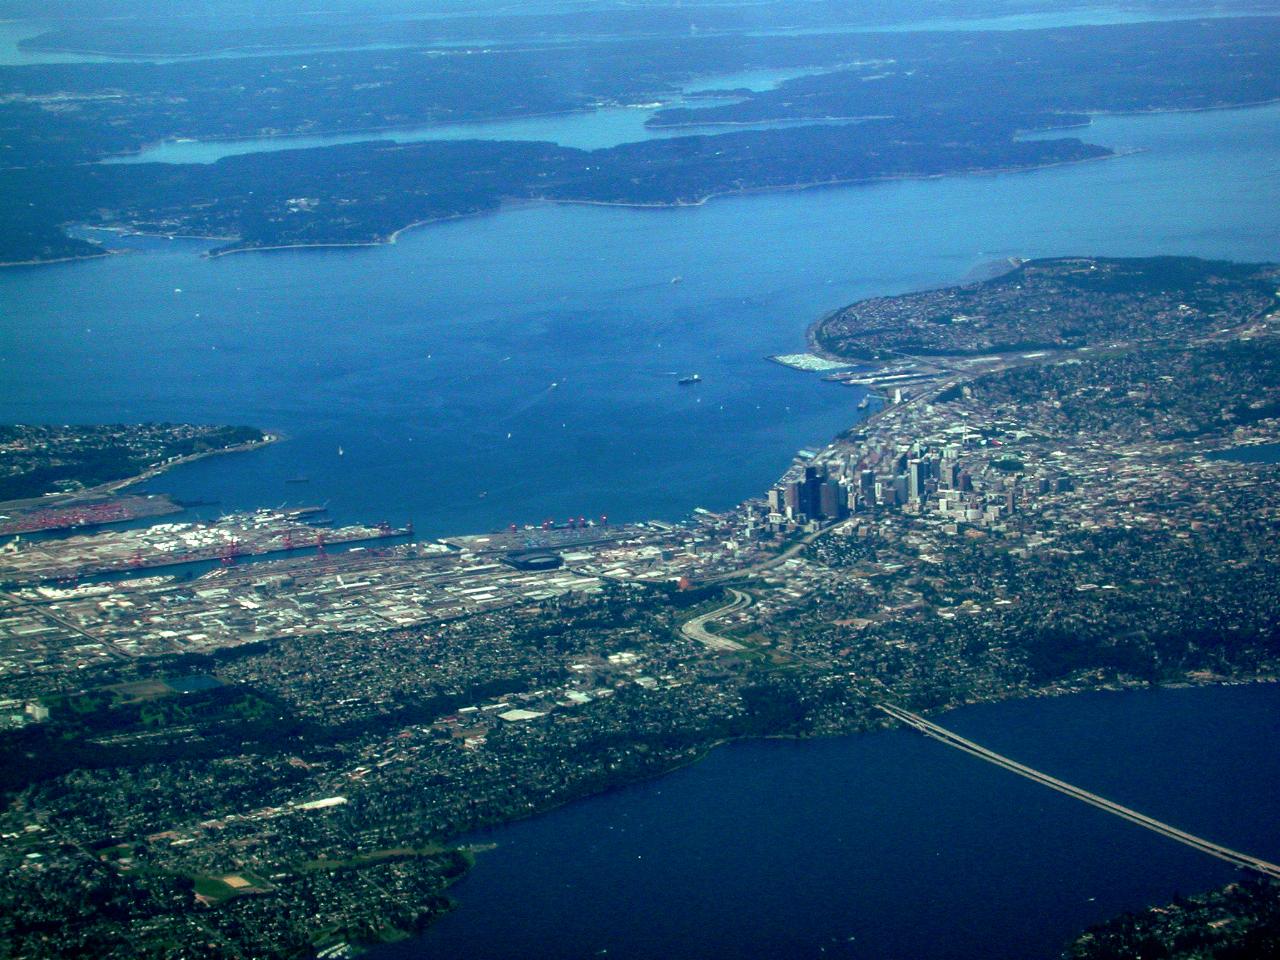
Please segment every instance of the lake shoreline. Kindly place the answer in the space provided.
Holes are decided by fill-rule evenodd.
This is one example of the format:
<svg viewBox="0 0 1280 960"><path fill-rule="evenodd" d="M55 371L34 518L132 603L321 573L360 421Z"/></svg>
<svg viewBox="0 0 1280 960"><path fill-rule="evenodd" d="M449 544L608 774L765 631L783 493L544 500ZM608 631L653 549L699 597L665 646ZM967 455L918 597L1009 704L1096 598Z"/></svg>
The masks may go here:
<svg viewBox="0 0 1280 960"><path fill-rule="evenodd" d="M853 729L829 733L753 734L718 738L695 750L693 755L649 773L622 779L589 793L567 797L496 822L476 827L439 841L442 847L467 851L476 849L482 841L490 850L498 845L482 838L486 833L547 815L579 803L587 802L643 784L655 782L675 773L701 764L719 749L730 745L784 741L799 743L833 740L910 729L878 715L872 723ZM1011 691L1009 696L979 698L923 712L926 717L938 717L966 707L1077 697L1089 694L1243 687L1280 684L1280 676L1268 674L1240 677L1187 678L1152 684L1144 681L1116 681L1068 689L1045 688L1026 691ZM417 937L457 908L458 903L451 898L449 907L430 921ZM378 943L368 942L358 944L359 949L366 951L376 947ZM475 866L474 859L468 869L455 882L466 880Z"/></svg>

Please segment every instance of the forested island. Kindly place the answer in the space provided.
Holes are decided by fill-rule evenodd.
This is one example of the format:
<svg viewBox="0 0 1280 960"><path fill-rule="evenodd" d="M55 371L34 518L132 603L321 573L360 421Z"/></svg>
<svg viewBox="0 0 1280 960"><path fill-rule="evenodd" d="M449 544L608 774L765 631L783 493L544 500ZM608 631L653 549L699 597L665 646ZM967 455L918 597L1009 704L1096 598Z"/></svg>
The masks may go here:
<svg viewBox="0 0 1280 960"><path fill-rule="evenodd" d="M1025 139L1023 133L1083 125L1092 111L1191 109L1261 102L1280 95L1280 28L1273 17L998 33L867 34L600 41L574 61L577 77L568 84L557 73L566 53L556 47L461 56L418 51L360 51L162 64L60 64L0 69L0 263L23 263L99 254L103 248L65 233L74 224L227 238L224 250L303 245L381 243L411 224L498 209L504 202L538 200L648 205L693 204L719 194L884 179L1019 169L1110 156L1113 148L1066 137ZM103 165L86 162L169 138L277 135L379 129L420 123L548 113L675 96L682 83L701 73L800 64L847 68L789 82L772 92L733 91L733 105L659 112L663 124L841 118L845 123L643 141L589 152L536 142L463 141L398 144L383 142L230 157L209 165Z"/></svg>
<svg viewBox="0 0 1280 960"><path fill-rule="evenodd" d="M916 126L884 120L875 124L742 133L639 142L590 152L535 142L444 141L409 144L377 142L329 148L227 157L211 165L81 166L71 172L47 167L7 173L0 217L9 227L0 242L0 260L17 261L54 253L66 256L95 250L90 244L62 235L57 224L78 222L142 232L229 238L216 252L265 247L378 243L414 223L497 210L504 202L538 200L654 206L699 203L717 194L952 173L1016 169L1109 156L1111 151L1075 140L1017 141L1006 126L981 122ZM38 208L21 198L41 196Z"/></svg>
<svg viewBox="0 0 1280 960"><path fill-rule="evenodd" d="M754 70L808 68L823 72L793 79L770 91L705 90L683 107L661 111L654 124L754 122L758 120L893 117L907 122L996 120L1027 131L1084 122L1080 113L1198 108L1261 102L1280 95L1275 53L1280 26L1270 17L990 32L835 33L812 36L725 36L608 40L568 49L559 44L453 50L361 49L157 63L89 62L0 67L0 169L87 161L175 138L204 139L370 131L413 125L539 115L637 103L672 102L691 80ZM708 91L726 95L732 103L698 107Z"/></svg>
<svg viewBox="0 0 1280 960"><path fill-rule="evenodd" d="M676 108L660 111L651 122L656 125L758 122L762 120L875 116L996 116L1020 119L1027 130L1051 124L1051 118L1064 114L1202 109L1268 101L1280 96L1280 75L1276 71L1280 24L1271 18L1075 27L1052 30L966 34L914 34L897 37L897 44L861 51L864 62L849 70L796 78L773 90L746 93L739 102L715 106Z"/></svg>

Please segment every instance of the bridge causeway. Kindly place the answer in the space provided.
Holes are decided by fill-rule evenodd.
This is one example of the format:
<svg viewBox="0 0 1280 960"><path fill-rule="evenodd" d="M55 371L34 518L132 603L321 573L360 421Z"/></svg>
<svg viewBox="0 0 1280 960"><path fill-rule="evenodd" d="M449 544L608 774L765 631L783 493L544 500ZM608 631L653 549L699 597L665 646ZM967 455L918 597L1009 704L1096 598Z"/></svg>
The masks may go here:
<svg viewBox="0 0 1280 960"><path fill-rule="evenodd" d="M881 703L876 706L892 718L950 746L980 758L1033 781L1110 813L1214 857L1274 879L1280 879L1280 866L1199 837L1017 762L966 739L920 716L890 704Z"/></svg>

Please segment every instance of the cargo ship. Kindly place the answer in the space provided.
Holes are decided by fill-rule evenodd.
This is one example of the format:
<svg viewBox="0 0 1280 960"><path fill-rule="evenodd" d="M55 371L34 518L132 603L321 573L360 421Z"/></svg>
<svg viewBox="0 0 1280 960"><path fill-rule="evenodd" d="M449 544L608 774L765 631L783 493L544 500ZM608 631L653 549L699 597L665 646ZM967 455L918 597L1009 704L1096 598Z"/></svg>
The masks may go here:
<svg viewBox="0 0 1280 960"><path fill-rule="evenodd" d="M695 373L693 374L682 378L678 380L678 384L683 386L696 384L701 382L702 378L699 374Z"/></svg>

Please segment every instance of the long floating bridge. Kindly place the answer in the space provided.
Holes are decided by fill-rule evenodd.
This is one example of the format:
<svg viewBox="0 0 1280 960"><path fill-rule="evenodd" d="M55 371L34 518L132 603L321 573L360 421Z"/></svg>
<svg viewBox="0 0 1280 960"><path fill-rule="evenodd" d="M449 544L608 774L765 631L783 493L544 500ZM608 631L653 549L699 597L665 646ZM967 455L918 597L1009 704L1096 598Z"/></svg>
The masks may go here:
<svg viewBox="0 0 1280 960"><path fill-rule="evenodd" d="M1077 799L1214 857L1274 879L1280 879L1280 866L1204 839L1024 765L979 745L920 716L890 704L881 703L876 706L891 717L943 743L973 755L1071 797Z"/></svg>

